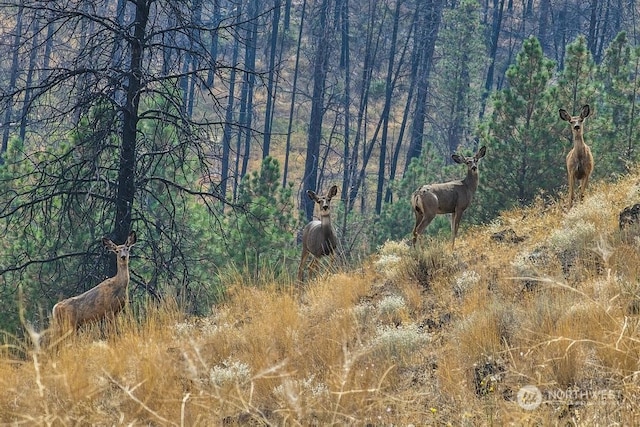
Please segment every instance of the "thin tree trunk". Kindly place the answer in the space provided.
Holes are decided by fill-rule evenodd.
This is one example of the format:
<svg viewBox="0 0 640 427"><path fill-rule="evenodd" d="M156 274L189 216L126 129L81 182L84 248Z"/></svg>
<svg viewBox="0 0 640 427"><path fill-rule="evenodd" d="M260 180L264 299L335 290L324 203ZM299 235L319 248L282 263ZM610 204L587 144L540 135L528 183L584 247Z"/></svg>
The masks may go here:
<svg viewBox="0 0 640 427"><path fill-rule="evenodd" d="M483 93L481 97L481 101L479 119L482 120L486 107L487 101L493 85L494 76L499 38L500 34L504 7L504 0L494 0L494 10L492 26L492 35L490 41L490 52L489 59L490 61L486 77Z"/></svg>
<svg viewBox="0 0 640 427"><path fill-rule="evenodd" d="M382 114L382 121L383 119L380 154L378 169L378 177L375 210L377 215L381 214L386 168L386 157L389 120L393 91L393 74L395 58L395 54L398 32L400 12L402 2L398 0L395 8L393 20L393 28L386 80L385 83L385 102Z"/></svg>
<svg viewBox="0 0 640 427"><path fill-rule="evenodd" d="M119 33L115 35L115 39L112 47L111 58L111 62L113 67L119 67L122 57L123 51L122 46L122 42L124 38L124 34ZM116 21L118 28L124 28L124 21L126 6L125 0L118 0L116 8Z"/></svg>
<svg viewBox="0 0 640 427"><path fill-rule="evenodd" d="M86 96L89 83L89 76L85 73L83 73L78 76L78 86L75 91L75 95L78 99L74 113L75 124L78 124L83 115L87 112L86 103L83 98ZM94 32L94 27L95 23L91 20L82 20L80 23L80 33L79 48L81 52L87 48L87 41ZM83 66L88 69L92 54L86 53L79 59L84 63ZM81 2L82 13L88 15L90 6L88 2Z"/></svg>
<svg viewBox="0 0 640 427"><path fill-rule="evenodd" d="M350 109L351 101L351 64L349 39L350 23L349 16L348 1L346 0L342 4L341 14L342 18L341 36L343 48L342 57L343 55L344 70L345 90L343 106L344 114L344 120L343 167L343 177L341 189L341 200L347 200L349 184L349 164L351 156L350 149L351 140L350 136L351 118ZM343 240L348 239L348 215L342 215L341 234Z"/></svg>
<svg viewBox="0 0 640 427"><path fill-rule="evenodd" d="M402 119L391 163L390 180L394 180L396 175L397 167L399 161L401 148L403 144L405 134L408 124L410 112L414 94L414 86L410 85L408 92ZM403 57L408 49L411 39L411 34L417 31L417 27L419 11L416 9L413 14L413 18L409 33L406 40L403 52ZM411 68L411 75L414 75L418 72L414 70L417 66L417 61L413 60ZM389 188L384 202L390 202L392 199L392 195ZM409 165L405 165L405 171L408 166Z"/></svg>
<svg viewBox="0 0 640 427"><path fill-rule="evenodd" d="M303 180L303 189L317 189L318 164L319 150L322 133L322 126L324 111L325 84L327 76L330 47L329 30L327 23L330 1L322 0L319 12L317 46L313 66L313 90L308 139ZM305 213L306 220L312 220L314 204L306 195L306 191L301 191L301 206Z"/></svg>
<svg viewBox="0 0 640 427"><path fill-rule="evenodd" d="M598 0L590 0L590 16L588 33L587 42L587 48L595 58L596 51L597 37L597 21L598 15L597 11L598 7Z"/></svg>
<svg viewBox="0 0 640 427"><path fill-rule="evenodd" d="M234 114L235 100L236 66L231 69L229 81L228 100L225 115L225 123L223 131L222 144L221 172L220 185L220 198L225 199L226 197L227 187L229 179L229 159L231 150L232 128L232 123ZM232 64L237 64L239 53L239 41L236 37L234 41Z"/></svg>
<svg viewBox="0 0 640 427"><path fill-rule="evenodd" d="M212 88L214 84L215 73L216 69L216 60L218 52L218 27L221 21L221 16L220 1L213 1L213 20L214 24L211 33L210 56L212 62L210 65L209 71L207 74L207 80L206 84L208 88Z"/></svg>
<svg viewBox="0 0 640 427"><path fill-rule="evenodd" d="M10 93L15 90L17 80L19 72L19 48L21 44L24 6L24 2L21 1L16 18L16 24L14 38L12 48L13 52L11 70L10 74L8 92ZM10 126L13 113L13 97L7 97L7 102L5 106L5 113L3 125L4 126L1 146L0 149L0 164L4 164L4 156L8 147L8 142L10 135Z"/></svg>
<svg viewBox="0 0 640 427"><path fill-rule="evenodd" d="M21 141L25 141L26 133L26 129L28 122L27 117L33 89L32 83L34 71L36 66L36 58L38 50L37 48L39 42L38 35L40 32L40 21L37 17L33 22L32 41L29 57L29 61L25 83L25 88L26 88L24 96L22 112L20 118L20 122L19 137Z"/></svg>
<svg viewBox="0 0 640 427"><path fill-rule="evenodd" d="M142 69L146 36L146 27L149 16L149 3L145 0L137 0L136 5L136 13L133 28L133 37L130 42L130 70L127 88L127 102L123 109L122 145L120 152L120 163L118 173L118 182L116 198L116 215L113 235L117 242L124 242L131 231L132 221L132 210L135 194L136 144L137 136L138 112L142 85L140 78L144 73ZM111 261L110 271L114 276L117 269L115 259Z"/></svg>
<svg viewBox="0 0 640 427"><path fill-rule="evenodd" d="M200 49L202 45L201 38L200 29L202 26L202 0L194 0L192 14L192 20L194 29L191 32L191 39L195 41L190 43L191 45L191 50L196 52L197 54L189 54L190 69L193 71L199 69L200 65L199 61L200 53ZM195 92L197 82L197 78L193 75L189 77L188 90L186 108L186 113L187 117L191 117L193 113Z"/></svg>
<svg viewBox="0 0 640 427"><path fill-rule="evenodd" d="M631 98L631 107L630 116L628 121L627 144L626 158L631 159L633 158L635 149L634 144L635 139L634 134L636 119L636 102L638 91L639 80L636 77L633 84L633 95ZM635 66L634 75L637 76L640 71L640 58L636 54L635 62Z"/></svg>
<svg viewBox="0 0 640 427"><path fill-rule="evenodd" d="M372 69L375 63L375 48L373 47L373 33L377 17L377 13L376 3L374 3L369 23L369 30L367 34L362 72L362 76L359 105L357 115L356 132L351 153L351 158L347 164L348 170L348 178L344 185L348 191L348 195L345 200L346 204L345 213L351 212L355 204L359 189L358 182L360 182L359 169L359 161L360 141L365 138L363 134L367 128L361 124L365 121L366 109L368 101ZM366 156L366 147L363 147L363 160Z"/></svg>
<svg viewBox="0 0 640 427"><path fill-rule="evenodd" d="M270 155L271 133L273 114L273 110L272 112L276 94L276 90L274 82L275 64L276 55L278 47L279 33L279 24L281 12L281 0L275 0L274 11L274 16L272 24L271 44L269 60L269 67L267 89L267 101L265 111L265 120L263 146L263 159Z"/></svg>
<svg viewBox="0 0 640 427"><path fill-rule="evenodd" d="M292 4L291 0L285 0L285 9L283 26L283 30L285 33L289 31L290 25L291 8ZM307 3L307 2L303 0L303 3ZM305 6L303 4L303 10Z"/></svg>
<svg viewBox="0 0 640 427"><path fill-rule="evenodd" d="M409 148L405 165L405 171L412 158L419 157L422 153L422 143L426 118L426 110L430 75L434 50L440 23L443 4L438 0L431 0L428 5L424 7L426 13L424 17L424 22L420 27L424 30L416 41L418 42L419 60L418 72L413 83L417 85L414 119L412 128Z"/></svg>
<svg viewBox="0 0 640 427"><path fill-rule="evenodd" d="M237 188L240 180L246 175L247 171L252 133L251 127L253 108L253 95L255 83L256 46L258 33L258 24L257 20L258 10L258 0L251 0L248 12L248 16L253 18L249 24L247 31L245 53L245 65L246 71L243 75L243 81L240 110L240 122L241 130L238 136L239 140L244 139L244 149L242 155L239 145L237 151L237 156L242 156L242 165L238 170L238 175L234 181L234 197L237 193Z"/></svg>
<svg viewBox="0 0 640 427"><path fill-rule="evenodd" d="M300 54L302 43L303 30L306 16L306 9L307 1L303 0L298 38L293 76L291 99L288 122L288 126L286 139L285 158L283 170L283 187L286 187L289 165L289 158L291 150L291 138L294 112L295 110L297 90L297 84L299 73L299 68Z"/></svg>
<svg viewBox="0 0 640 427"><path fill-rule="evenodd" d="M46 38L45 49L43 57L43 69L46 74L49 70L50 64L53 47L53 40L55 32L55 25L51 22L47 24L47 34ZM48 76L43 76L44 79ZM48 12L51 14L54 12Z"/></svg>

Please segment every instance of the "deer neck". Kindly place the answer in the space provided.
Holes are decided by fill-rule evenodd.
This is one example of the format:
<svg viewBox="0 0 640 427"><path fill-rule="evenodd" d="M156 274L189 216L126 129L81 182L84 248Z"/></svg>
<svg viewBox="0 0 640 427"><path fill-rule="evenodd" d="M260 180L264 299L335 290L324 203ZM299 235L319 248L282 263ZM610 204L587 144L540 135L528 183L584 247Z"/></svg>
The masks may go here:
<svg viewBox="0 0 640 427"><path fill-rule="evenodd" d="M330 215L328 213L325 215L321 215L320 219L321 225L321 233L324 239L333 239L333 228L332 228Z"/></svg>
<svg viewBox="0 0 640 427"><path fill-rule="evenodd" d="M130 279L130 274L128 266L128 260L124 260L118 259L117 262L117 272L115 278L118 283L128 284Z"/></svg>
<svg viewBox="0 0 640 427"><path fill-rule="evenodd" d="M585 150L586 143L585 145L582 129L581 130L573 133L573 145L575 150L581 152Z"/></svg>
<svg viewBox="0 0 640 427"><path fill-rule="evenodd" d="M478 186L479 178L478 171L476 170L475 172L471 170L468 170L467 175L462 182L465 186L466 187L473 193L475 192Z"/></svg>
<svg viewBox="0 0 640 427"><path fill-rule="evenodd" d="M325 214L327 215L321 215L320 219L321 223L321 226L323 230L331 230L331 219L329 214Z"/></svg>

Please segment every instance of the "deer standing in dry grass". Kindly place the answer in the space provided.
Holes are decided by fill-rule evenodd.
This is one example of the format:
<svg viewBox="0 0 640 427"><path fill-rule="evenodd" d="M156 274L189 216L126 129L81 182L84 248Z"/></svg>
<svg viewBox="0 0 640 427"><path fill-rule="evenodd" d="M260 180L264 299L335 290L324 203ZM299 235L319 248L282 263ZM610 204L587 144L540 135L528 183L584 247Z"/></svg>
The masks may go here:
<svg viewBox="0 0 640 427"><path fill-rule="evenodd" d="M451 213L452 249L455 245L455 240L462 214L469 206L477 189L479 180L478 169L479 160L485 156L487 148L483 145L473 157L467 157L453 153L452 158L456 163L467 164L467 175L463 180L459 180L422 186L413 193L411 201L416 220L413 232L413 245L415 246L418 237L437 215Z"/></svg>
<svg viewBox="0 0 640 427"><path fill-rule="evenodd" d="M80 295L63 300L54 305L52 315L55 330L62 332L71 329L77 329L83 324L100 320L107 317L112 318L125 306L128 294L128 285L130 280L129 265L130 248L136 241L136 233L132 231L123 245L117 245L107 238L103 238L103 243L105 247L116 254L117 260L117 271L116 275L105 280L96 286Z"/></svg>
<svg viewBox="0 0 640 427"><path fill-rule="evenodd" d="M566 162L568 175L569 197L569 208L571 208L574 200L574 187L580 181L579 199L582 199L590 178L594 165L594 160L589 146L585 145L583 133L583 125L584 119L590 115L590 106L587 104L582 107L580 116L571 116L565 109L559 109L559 113L562 120L569 122L571 126L573 141L573 147L569 152L566 158Z"/></svg>
<svg viewBox="0 0 640 427"><path fill-rule="evenodd" d="M302 252L301 259L298 271L298 281L302 282L304 273L304 264L307 257L310 253L314 257L309 268L310 270L314 269L319 258L329 255L333 255L337 247L337 238L331 224L330 211L330 202L333 197L337 195L337 186L333 185L330 189L328 194L324 196L318 196L313 190L308 190L307 195L319 206L320 219L311 221L304 227L302 237Z"/></svg>

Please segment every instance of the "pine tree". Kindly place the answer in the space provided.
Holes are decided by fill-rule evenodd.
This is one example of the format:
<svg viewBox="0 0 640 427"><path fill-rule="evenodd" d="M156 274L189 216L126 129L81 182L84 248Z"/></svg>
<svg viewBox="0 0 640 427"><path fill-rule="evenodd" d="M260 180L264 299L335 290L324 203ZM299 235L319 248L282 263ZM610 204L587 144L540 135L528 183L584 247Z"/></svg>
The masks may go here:
<svg viewBox="0 0 640 427"><path fill-rule="evenodd" d="M564 176L563 168L564 162L561 145L549 130L557 120L557 111L552 103L549 85L555 65L553 61L544 57L539 41L534 36L526 40L517 56L516 63L509 67L506 76L508 83L507 88L496 93L492 101L492 115L481 126L481 136L489 149L480 173L480 183L476 198L470 209L471 216L483 220L492 218L501 210L507 209L515 205L529 203L541 192L551 192L558 188L560 176Z"/></svg>
<svg viewBox="0 0 640 427"><path fill-rule="evenodd" d="M584 132L585 136L585 143L590 146L595 161L594 176L598 174L600 156L602 152L597 146L600 139L598 125L600 113L600 86L596 80L596 66L589 50L584 36L580 36L567 46L564 69L559 72L556 85L552 88L555 111L554 116L556 121L549 128L549 134L555 134L556 144L561 144L563 148L563 160L573 147L573 136L568 123L560 119L558 111L561 107L573 115L579 114L583 105L589 104L591 113L585 124ZM567 173L565 164L564 169L564 179L562 183L563 187L567 188Z"/></svg>
<svg viewBox="0 0 640 427"><path fill-rule="evenodd" d="M614 177L629 171L630 167L638 161L635 135L640 131L640 110L637 104L638 86L637 80L640 69L640 49L633 49L630 45L626 33L622 32L618 35L605 52L604 58L597 71L597 79L603 88L596 119L590 129L597 129L598 138L594 139L591 145L595 156L597 152L597 161L594 176L599 177Z"/></svg>
<svg viewBox="0 0 640 427"><path fill-rule="evenodd" d="M557 101L556 108L564 108L571 114L577 114L584 104L591 104L592 114L596 108L599 95L598 85L595 82L595 76L596 66L588 49L586 40L584 36L579 36L576 40L568 45L564 69L559 73L557 81L557 95L554 97Z"/></svg>
<svg viewBox="0 0 640 427"><path fill-rule="evenodd" d="M229 236L227 242L228 256L227 260L242 268L256 278L261 268L270 273L282 273L285 269L282 262L298 256L294 239L298 225L294 212L291 186L281 187L281 175L278 161L271 157L266 157L263 161L260 171L249 174L241 183L238 196L238 204L244 207L245 212L240 216L227 215Z"/></svg>
<svg viewBox="0 0 640 427"><path fill-rule="evenodd" d="M439 153L445 160L446 164L453 164L450 156L461 147L476 149L467 143L473 140L480 104L483 70L486 65L486 57L480 53L483 49L480 5L474 0L464 0L454 8L445 10L443 14L443 22L439 37L442 41L438 48L439 58L434 74L434 96L438 106L434 112L433 141Z"/></svg>

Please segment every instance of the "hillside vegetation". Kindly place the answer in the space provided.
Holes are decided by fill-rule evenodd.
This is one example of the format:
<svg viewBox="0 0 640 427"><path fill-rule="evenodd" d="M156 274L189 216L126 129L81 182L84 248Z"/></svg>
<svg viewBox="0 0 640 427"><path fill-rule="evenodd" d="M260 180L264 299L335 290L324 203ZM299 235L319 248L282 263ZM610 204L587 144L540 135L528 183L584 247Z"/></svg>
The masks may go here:
<svg viewBox="0 0 640 427"><path fill-rule="evenodd" d="M225 278L229 289L223 302L213 308L210 318L184 318L172 304L146 309L144 314L121 316L114 328L91 328L59 342L48 343L39 351L26 339L6 337L0 370L0 422L42 425L366 425L482 425L525 424L636 425L640 392L638 373L640 312L640 244L632 232L619 232L618 215L623 208L639 201L640 175L632 175L613 183L594 183L583 201L567 212L564 200L540 201L529 207L505 212L490 226L468 228L464 223L453 252L448 240L423 239L419 248L413 250L404 242L388 242L360 265L328 269L301 287L293 283L253 284L240 275Z"/></svg>

